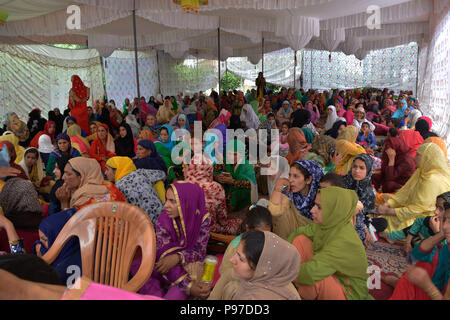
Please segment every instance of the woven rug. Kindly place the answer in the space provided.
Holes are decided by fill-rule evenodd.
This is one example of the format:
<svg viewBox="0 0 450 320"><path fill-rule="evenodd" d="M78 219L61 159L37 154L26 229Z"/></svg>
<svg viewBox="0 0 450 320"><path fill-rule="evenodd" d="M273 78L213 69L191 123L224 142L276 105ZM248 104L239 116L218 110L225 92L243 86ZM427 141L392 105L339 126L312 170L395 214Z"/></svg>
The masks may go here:
<svg viewBox="0 0 450 320"><path fill-rule="evenodd" d="M390 244L384 241L378 241L365 250L368 258L369 265L375 265L381 268L381 276L392 275L400 278L406 270L409 264L407 259L403 254L401 245L397 244ZM393 294L393 288L381 282L380 289L374 289L370 290L370 294L377 300L386 300Z"/></svg>

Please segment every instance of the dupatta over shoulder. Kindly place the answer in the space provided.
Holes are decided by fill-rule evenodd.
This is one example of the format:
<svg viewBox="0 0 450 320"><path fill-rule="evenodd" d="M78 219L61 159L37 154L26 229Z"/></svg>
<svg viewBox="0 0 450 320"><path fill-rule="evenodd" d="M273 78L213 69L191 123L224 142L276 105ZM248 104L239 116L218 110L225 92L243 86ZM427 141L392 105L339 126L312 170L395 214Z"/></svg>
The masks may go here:
<svg viewBox="0 0 450 320"><path fill-rule="evenodd" d="M402 229L412 225L415 219L422 216L426 217L434 214L436 197L440 194L450 190L450 171L444 154L439 146L433 143L425 143L416 151L421 157L420 162L416 170L406 183L393 197L388 200L388 203L391 208L395 208L396 216L388 216L384 217L388 220L388 231L393 231Z"/></svg>
<svg viewBox="0 0 450 320"><path fill-rule="evenodd" d="M264 234L265 239L264 246L253 276L249 281L242 281L235 294L232 300L300 300L299 294L288 287L298 274L300 267L300 262L301 258L299 253L295 247L277 235L273 233L265 231Z"/></svg>
<svg viewBox="0 0 450 320"><path fill-rule="evenodd" d="M158 219L158 224L167 231L170 238L169 242L157 248L156 262L168 255L176 253L182 250L192 250L196 243L200 234L202 223L210 216L206 210L205 205L205 196L202 188L196 184L183 182L177 182L170 185L174 193L178 205L179 215L179 219L170 218L165 209Z"/></svg>

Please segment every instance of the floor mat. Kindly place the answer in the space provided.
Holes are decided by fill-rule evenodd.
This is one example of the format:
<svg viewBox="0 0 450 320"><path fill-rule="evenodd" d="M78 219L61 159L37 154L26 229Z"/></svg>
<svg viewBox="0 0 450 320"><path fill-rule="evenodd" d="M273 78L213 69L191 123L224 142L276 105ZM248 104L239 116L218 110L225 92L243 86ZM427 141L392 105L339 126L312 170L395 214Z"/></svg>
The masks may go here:
<svg viewBox="0 0 450 320"><path fill-rule="evenodd" d="M368 258L369 266L374 265L380 267L382 276L391 275L400 278L407 268L409 264L407 259L403 254L401 245L397 244L390 244L384 241L378 241L365 250ZM386 300L393 294L393 288L380 281L380 287L377 289L372 289L368 292L377 300Z"/></svg>

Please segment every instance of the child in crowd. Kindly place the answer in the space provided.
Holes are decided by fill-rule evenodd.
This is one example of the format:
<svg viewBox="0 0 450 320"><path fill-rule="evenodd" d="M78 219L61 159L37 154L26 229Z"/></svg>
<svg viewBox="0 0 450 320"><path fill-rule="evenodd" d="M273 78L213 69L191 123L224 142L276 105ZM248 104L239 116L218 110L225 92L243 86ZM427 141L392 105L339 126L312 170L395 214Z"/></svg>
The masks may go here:
<svg viewBox="0 0 450 320"><path fill-rule="evenodd" d="M368 122L364 122L361 126L361 130L357 138L357 143L361 145L365 148L368 153L373 153L373 152L376 147L376 141L375 137L370 128L370 126Z"/></svg>
<svg viewBox="0 0 450 320"><path fill-rule="evenodd" d="M241 242L242 234L232 240L225 252L221 265L219 269L220 277L213 289L208 299L209 300L229 300L233 298L240 283L239 279L235 277L233 270L233 265L230 260L236 253L238 244ZM265 207L268 205L261 200L256 204L250 206L247 210L246 217L242 225L243 231L252 231L256 230L263 231L272 231L273 227L271 212Z"/></svg>
<svg viewBox="0 0 450 320"><path fill-rule="evenodd" d="M290 127L290 122L287 121L282 123L280 137L280 150L279 152L280 156L284 156L288 154L289 150L289 145L287 141L288 134Z"/></svg>
<svg viewBox="0 0 450 320"><path fill-rule="evenodd" d="M379 235L392 244L398 241L405 240L403 250L406 255L421 241L433 236L439 232L439 220L443 214L444 210L444 203L450 200L450 191L449 191L440 195L436 198L436 208L434 216L422 217L417 218L411 226L400 230L387 233L384 232Z"/></svg>

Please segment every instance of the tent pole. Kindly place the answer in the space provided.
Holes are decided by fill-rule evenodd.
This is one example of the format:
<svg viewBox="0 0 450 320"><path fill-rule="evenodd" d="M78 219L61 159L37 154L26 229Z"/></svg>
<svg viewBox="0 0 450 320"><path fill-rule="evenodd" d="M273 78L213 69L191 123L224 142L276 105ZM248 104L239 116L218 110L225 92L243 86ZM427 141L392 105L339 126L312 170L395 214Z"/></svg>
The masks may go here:
<svg viewBox="0 0 450 320"><path fill-rule="evenodd" d="M225 72L225 76L227 76L228 71L227 64L227 60L225 60L225 66L226 70ZM226 88L228 88L228 79L227 77L225 78L226 84ZM219 93L220 95L220 92Z"/></svg>
<svg viewBox="0 0 450 320"><path fill-rule="evenodd" d="M310 72L310 80L311 78L310 87L311 85L310 89L313 89L313 77L312 73L313 65L312 50L311 48L310 55L311 59Z"/></svg>
<svg viewBox="0 0 450 320"><path fill-rule="evenodd" d="M221 60L220 43L220 27L219 25L218 32L218 75L219 89L219 93L221 90Z"/></svg>
<svg viewBox="0 0 450 320"><path fill-rule="evenodd" d="M156 52L157 63L158 75L158 93L162 94L161 90L161 86L160 71L159 57L159 53L157 49Z"/></svg>
<svg viewBox="0 0 450 320"><path fill-rule="evenodd" d="M418 85L419 69L419 44L417 44L417 51L416 68L416 89L413 96L417 97L416 98L417 100L418 96Z"/></svg>
<svg viewBox="0 0 450 320"><path fill-rule="evenodd" d="M133 17L133 21L134 41L135 61L136 71L137 94L139 100L139 102L141 97L140 92L139 74L138 59L137 37L136 28L136 13L135 0L134 2ZM139 120L141 127L142 125L142 119L140 101L138 106L139 110Z"/></svg>
<svg viewBox="0 0 450 320"><path fill-rule="evenodd" d="M264 77L264 37L262 37L262 73Z"/></svg>
<svg viewBox="0 0 450 320"><path fill-rule="evenodd" d="M294 80L293 84L294 90L295 92L296 86L296 74L297 58L297 50L295 50L294 53Z"/></svg>

